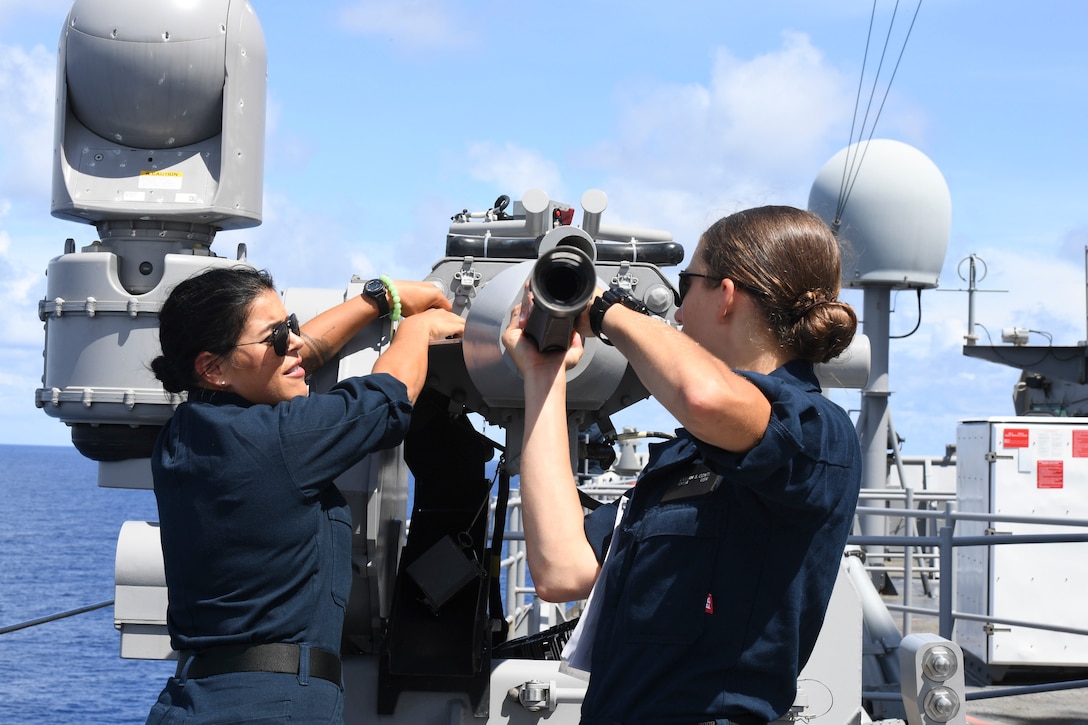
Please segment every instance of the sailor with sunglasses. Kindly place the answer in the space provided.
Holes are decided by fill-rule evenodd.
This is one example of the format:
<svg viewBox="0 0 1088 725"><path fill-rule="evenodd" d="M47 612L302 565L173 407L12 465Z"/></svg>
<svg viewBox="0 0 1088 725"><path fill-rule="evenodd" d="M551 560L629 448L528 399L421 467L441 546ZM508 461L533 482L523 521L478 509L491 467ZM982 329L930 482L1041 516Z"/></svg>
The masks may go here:
<svg viewBox="0 0 1088 725"><path fill-rule="evenodd" d="M373 280L363 295L351 298L300 326L294 314L288 314L267 273L241 266L208 270L178 284L159 312L162 353L151 365L166 391L189 395L162 430L153 452L152 467L168 591L168 625L172 647L179 652L178 668L150 712L147 722L342 722L344 699L339 654L345 608L351 583L351 515L346 501L332 481L371 452L400 444L406 434L412 405L425 384L429 341L463 334L464 321L431 283ZM404 316L388 349L378 358L370 375L346 379L324 393L310 395L305 378L369 323L390 312L393 299Z"/></svg>
<svg viewBox="0 0 1088 725"><path fill-rule="evenodd" d="M522 332L527 311L513 315L503 341L524 376L526 421L520 479L528 565L539 597L562 602L592 598L563 654L565 670L591 673L581 713L583 725L765 724L783 716L794 702L798 675L813 649L831 595L861 484L860 445L847 413L823 396L812 365L835 358L848 347L857 326L853 309L839 301L840 261L837 240L819 217L792 207L761 207L726 216L704 231L686 271L680 273L677 328L653 318L630 291L616 287L602 293L581 313L569 351L542 354ZM568 454L565 372L582 357L581 337L601 337L623 354L648 390L682 425L673 440L651 446L649 461L633 488L618 503L602 506L583 518Z"/></svg>

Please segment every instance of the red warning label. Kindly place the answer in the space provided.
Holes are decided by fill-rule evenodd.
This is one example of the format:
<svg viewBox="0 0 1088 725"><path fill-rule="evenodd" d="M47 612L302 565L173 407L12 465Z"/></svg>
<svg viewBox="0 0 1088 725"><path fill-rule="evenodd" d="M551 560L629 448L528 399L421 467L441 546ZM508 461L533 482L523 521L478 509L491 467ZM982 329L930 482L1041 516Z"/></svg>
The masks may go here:
<svg viewBox="0 0 1088 725"><path fill-rule="evenodd" d="M1003 447L1007 449L1014 448L1027 448L1029 445L1029 430L1026 428L1005 428L1003 434Z"/></svg>
<svg viewBox="0 0 1088 725"><path fill-rule="evenodd" d="M1037 465L1037 489L1059 489L1063 488L1064 480L1064 470L1063 461L1059 460L1049 460L1045 461L1039 461Z"/></svg>
<svg viewBox="0 0 1088 725"><path fill-rule="evenodd" d="M1088 458L1088 430L1072 430L1072 457L1077 458Z"/></svg>

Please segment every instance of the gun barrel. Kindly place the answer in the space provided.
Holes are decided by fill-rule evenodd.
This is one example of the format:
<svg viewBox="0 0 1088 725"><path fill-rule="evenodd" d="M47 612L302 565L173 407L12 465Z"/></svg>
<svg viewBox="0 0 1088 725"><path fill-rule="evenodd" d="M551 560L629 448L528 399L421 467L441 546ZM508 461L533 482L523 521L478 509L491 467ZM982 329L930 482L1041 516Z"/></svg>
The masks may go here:
<svg viewBox="0 0 1088 725"><path fill-rule="evenodd" d="M526 324L525 333L533 339L541 351L564 350L568 348L577 316L591 300L596 289L596 273L593 262L587 253L576 246L559 245L542 254L533 267L529 280L529 288L532 294L532 306Z"/></svg>

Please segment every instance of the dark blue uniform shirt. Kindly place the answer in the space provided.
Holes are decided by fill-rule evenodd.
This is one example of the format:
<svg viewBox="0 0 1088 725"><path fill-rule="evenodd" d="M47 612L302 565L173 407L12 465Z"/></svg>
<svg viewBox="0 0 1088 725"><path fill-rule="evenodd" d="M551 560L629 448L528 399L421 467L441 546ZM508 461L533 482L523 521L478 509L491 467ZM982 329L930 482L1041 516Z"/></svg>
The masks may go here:
<svg viewBox="0 0 1088 725"><path fill-rule="evenodd" d="M151 460L169 597L168 626L174 650L197 650L214 646L285 642L310 645L339 653L344 612L351 583L351 512L332 480L372 451L400 444L407 430L411 408L404 384L387 374L346 379L327 392L269 406L250 402L230 393L196 390L177 409L159 437Z"/></svg>
<svg viewBox="0 0 1088 725"><path fill-rule="evenodd" d="M680 428L677 439L652 446L649 462L633 490L604 572L600 617L593 646L591 679L581 713L584 725L627 723L692 723L744 714L772 722L788 710L796 695L796 680L817 639L851 525L861 482L861 456L858 438L847 413L822 395L810 363L792 362L768 375L742 373L762 390L773 406L765 437L746 454L736 454L702 443ZM601 559L613 532L615 505L601 507L586 518L586 533Z"/></svg>

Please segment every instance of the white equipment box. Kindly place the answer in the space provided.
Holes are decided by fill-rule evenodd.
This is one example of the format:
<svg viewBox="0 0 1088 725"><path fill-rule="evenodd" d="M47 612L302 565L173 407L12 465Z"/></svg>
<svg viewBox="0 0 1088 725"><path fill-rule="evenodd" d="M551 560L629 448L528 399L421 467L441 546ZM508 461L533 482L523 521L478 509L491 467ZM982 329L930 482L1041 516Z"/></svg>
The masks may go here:
<svg viewBox="0 0 1088 725"><path fill-rule="evenodd" d="M1088 419L1032 417L991 418L964 421L957 428L957 495L959 511L1066 519L1088 519ZM1047 543L956 547L956 612L1080 629L1087 628L1084 614L1088 588L1085 565L1088 560L1088 543ZM1088 637L1013 625L956 619L954 640L965 650L998 672L1009 666L1088 667ZM997 521L988 522L958 521L955 535L983 535L987 533L1036 534L1084 534L1088 529L1054 524L1026 524Z"/></svg>

